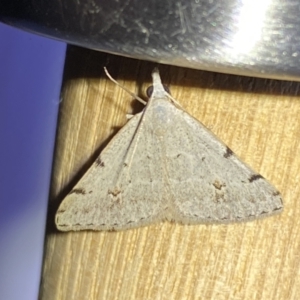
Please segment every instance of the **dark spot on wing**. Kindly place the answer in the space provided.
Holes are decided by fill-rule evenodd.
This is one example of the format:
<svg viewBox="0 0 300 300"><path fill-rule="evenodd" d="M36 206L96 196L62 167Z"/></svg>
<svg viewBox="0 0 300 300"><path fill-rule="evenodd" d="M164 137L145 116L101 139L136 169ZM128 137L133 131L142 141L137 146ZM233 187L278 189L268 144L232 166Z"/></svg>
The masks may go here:
<svg viewBox="0 0 300 300"><path fill-rule="evenodd" d="M265 179L264 178L262 175L258 174L254 174L248 179L250 183L251 182L261 179Z"/></svg>
<svg viewBox="0 0 300 300"><path fill-rule="evenodd" d="M105 165L103 161L102 161L100 157L98 157L95 162L96 166L99 167L97 166L104 167Z"/></svg>
<svg viewBox="0 0 300 300"><path fill-rule="evenodd" d="M277 191L272 193L273 196L277 196L281 194Z"/></svg>
<svg viewBox="0 0 300 300"><path fill-rule="evenodd" d="M215 180L215 182L213 182L213 186L217 189L220 190L223 188L221 187L226 187L226 184L218 181L219 180Z"/></svg>
<svg viewBox="0 0 300 300"><path fill-rule="evenodd" d="M225 158L228 158L234 154L232 150L227 146L226 149L226 153L224 155Z"/></svg>
<svg viewBox="0 0 300 300"><path fill-rule="evenodd" d="M86 193L86 191L85 190L81 188L77 188L77 189L70 190L72 191L68 194L72 194L72 193L85 195Z"/></svg>
<svg viewBox="0 0 300 300"><path fill-rule="evenodd" d="M115 190L110 190L109 189L108 194L110 194L116 197L117 195L121 193L121 190L117 188L113 189Z"/></svg>

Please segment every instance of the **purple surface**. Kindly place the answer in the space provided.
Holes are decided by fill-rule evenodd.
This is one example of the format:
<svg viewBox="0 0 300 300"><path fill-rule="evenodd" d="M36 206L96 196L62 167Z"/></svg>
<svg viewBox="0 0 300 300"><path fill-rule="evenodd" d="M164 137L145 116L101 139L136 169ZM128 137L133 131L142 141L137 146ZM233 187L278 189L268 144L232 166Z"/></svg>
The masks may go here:
<svg viewBox="0 0 300 300"><path fill-rule="evenodd" d="M0 23L0 146L0 289L0 299L17 300L30 300L37 299L38 293L43 252L44 237L51 170L61 83L65 56L66 44L38 36L15 29Z"/></svg>

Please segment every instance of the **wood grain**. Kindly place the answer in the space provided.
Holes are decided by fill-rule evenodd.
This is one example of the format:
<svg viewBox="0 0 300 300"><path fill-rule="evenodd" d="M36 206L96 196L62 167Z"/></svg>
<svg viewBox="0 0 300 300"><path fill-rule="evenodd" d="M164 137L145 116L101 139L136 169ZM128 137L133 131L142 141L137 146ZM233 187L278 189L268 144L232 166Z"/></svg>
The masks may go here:
<svg viewBox="0 0 300 300"><path fill-rule="evenodd" d="M65 299L179 299L298 299L300 292L300 220L299 216L300 180L300 122L299 118L300 106L299 83L227 75L167 66L159 66L163 82L169 86L172 94L188 112L203 123L217 135L241 158L275 185L283 195L285 209L281 215L253 222L227 225L210 225L188 226L166 223L120 232L81 232L59 233L54 227L54 214L60 202L89 167L110 139L126 122L126 113L137 113L142 107L105 77L102 66L107 66L111 74L121 83L141 96L151 81L151 71L156 64L114 56L74 47L70 47L68 52L63 89L51 190L44 263L40 292L40 300Z"/></svg>

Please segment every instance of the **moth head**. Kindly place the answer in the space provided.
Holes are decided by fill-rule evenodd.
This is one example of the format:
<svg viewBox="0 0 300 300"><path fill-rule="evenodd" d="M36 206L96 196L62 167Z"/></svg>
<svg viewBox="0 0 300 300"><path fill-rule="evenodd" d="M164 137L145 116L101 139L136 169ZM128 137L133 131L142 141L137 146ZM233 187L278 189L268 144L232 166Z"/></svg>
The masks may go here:
<svg viewBox="0 0 300 300"><path fill-rule="evenodd" d="M153 94L154 86L152 85L148 87L146 91L146 94L148 98L151 98L152 94ZM170 94L170 90L169 90L168 86L167 86L163 84L163 87L165 91L169 94Z"/></svg>

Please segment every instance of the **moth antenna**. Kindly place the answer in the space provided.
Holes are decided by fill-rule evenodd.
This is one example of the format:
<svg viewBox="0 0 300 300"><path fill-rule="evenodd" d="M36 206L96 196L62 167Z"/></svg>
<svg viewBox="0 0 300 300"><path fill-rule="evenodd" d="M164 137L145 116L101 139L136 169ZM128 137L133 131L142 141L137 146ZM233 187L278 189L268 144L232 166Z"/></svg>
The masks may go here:
<svg viewBox="0 0 300 300"><path fill-rule="evenodd" d="M108 78L118 86L122 89L124 90L133 97L140 102L145 105L148 103L146 102L135 94L133 93L128 89L124 86L119 83L111 76L105 66L104 69L104 70Z"/></svg>

